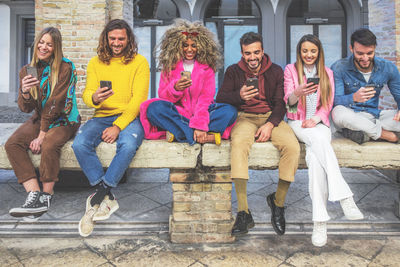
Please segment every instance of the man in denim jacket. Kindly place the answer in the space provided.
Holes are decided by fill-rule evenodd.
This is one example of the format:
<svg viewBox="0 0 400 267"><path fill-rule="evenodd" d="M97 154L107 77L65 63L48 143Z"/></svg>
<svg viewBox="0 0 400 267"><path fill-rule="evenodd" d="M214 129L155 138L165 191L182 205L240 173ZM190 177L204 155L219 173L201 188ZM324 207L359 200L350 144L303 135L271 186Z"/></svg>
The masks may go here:
<svg viewBox="0 0 400 267"><path fill-rule="evenodd" d="M375 49L377 44L375 35L368 29L363 28L357 30L352 34L350 49L353 54L347 58L339 60L332 65L335 79L335 96L334 103L335 107L332 111L332 118L337 128L341 128L344 136L360 144L369 140L370 138L374 140L381 139L391 142L397 142L399 139L396 133L400 132L400 110L378 110L379 96L384 85L387 84L389 89L400 109L400 75L396 66L389 61L375 56Z"/></svg>

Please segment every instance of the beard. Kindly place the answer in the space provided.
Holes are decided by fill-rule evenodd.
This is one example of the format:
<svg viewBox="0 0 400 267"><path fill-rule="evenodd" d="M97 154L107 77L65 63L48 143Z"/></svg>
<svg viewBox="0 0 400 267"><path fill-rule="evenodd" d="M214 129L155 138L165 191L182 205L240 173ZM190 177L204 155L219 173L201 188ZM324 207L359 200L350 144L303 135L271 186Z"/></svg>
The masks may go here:
<svg viewBox="0 0 400 267"><path fill-rule="evenodd" d="M257 64L253 67L250 63L250 61L247 61L247 64L248 68L254 70L258 68L261 64L261 60L257 59Z"/></svg>
<svg viewBox="0 0 400 267"><path fill-rule="evenodd" d="M360 61L362 60L360 60L354 59L354 61L357 67L361 70L369 70L371 66L373 63L374 58L373 57L370 61L369 59L369 63L368 66L365 67L361 65Z"/></svg>

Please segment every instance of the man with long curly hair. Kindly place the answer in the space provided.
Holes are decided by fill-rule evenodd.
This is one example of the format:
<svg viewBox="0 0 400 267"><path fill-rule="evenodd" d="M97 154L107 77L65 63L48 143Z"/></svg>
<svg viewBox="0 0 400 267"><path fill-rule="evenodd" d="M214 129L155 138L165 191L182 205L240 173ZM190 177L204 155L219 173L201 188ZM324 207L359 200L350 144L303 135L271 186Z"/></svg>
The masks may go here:
<svg viewBox="0 0 400 267"><path fill-rule="evenodd" d="M232 130L231 139L231 176L234 182L238 201L238 214L231 233L236 236L246 234L250 228L254 227L254 222L247 201L247 182L249 178L248 169L248 158L251 147L254 142L265 142L270 140L280 153L278 186L276 191L267 196L267 202L271 209L271 222L276 234L283 235L285 231L284 205L286 194L297 170L300 151L300 146L294 133L290 127L283 119L286 112L285 103L283 99L284 93L284 76L281 67L273 63L268 55L264 53L262 38L258 33L248 32L241 37L240 42L242 57L239 62L228 67L225 73L223 83L217 95L217 102L231 104L238 108L239 112L237 121Z"/></svg>
<svg viewBox="0 0 400 267"><path fill-rule="evenodd" d="M220 144L222 138L228 138L232 124L236 121L237 110L229 104L214 104L215 86L215 72L221 64L221 58L220 47L212 32L199 22L191 22L179 19L166 31L159 46L160 52L159 60L162 70L158 93L160 98L148 100L141 105L140 117L145 133L145 137L149 139L159 139L166 136L168 141L186 142L192 145L196 143L213 143Z"/></svg>
<svg viewBox="0 0 400 267"><path fill-rule="evenodd" d="M150 73L147 60L137 53L137 46L133 32L129 25L123 20L116 19L109 22L101 33L97 50L97 56L91 59L88 65L86 87L83 93L82 98L86 105L95 109L94 118L90 119L80 130L73 143L73 148L77 159L90 184L95 187L95 192L89 196L86 202L86 211L79 224L79 232L81 236L89 236L93 230L95 221L108 219L119 207L111 189L117 186L125 171L128 167L144 137L143 129L138 118L140 104L147 99ZM109 143L117 142L116 154L106 172L97 156L95 149L102 141Z"/></svg>

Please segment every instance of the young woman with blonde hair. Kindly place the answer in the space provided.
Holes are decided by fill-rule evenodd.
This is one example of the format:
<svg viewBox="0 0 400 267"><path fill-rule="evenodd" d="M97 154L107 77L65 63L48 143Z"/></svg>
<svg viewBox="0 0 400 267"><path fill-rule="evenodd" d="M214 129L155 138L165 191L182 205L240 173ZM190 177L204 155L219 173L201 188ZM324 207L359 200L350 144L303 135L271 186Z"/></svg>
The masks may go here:
<svg viewBox="0 0 400 267"><path fill-rule="evenodd" d="M332 71L325 66L323 49L320 41L315 35L305 35L299 41L296 49L297 55L295 63L286 66L284 74L284 81L285 99L288 109L287 115L289 124L300 141L306 144L306 160L309 176L309 193L312 200L312 210L314 225L312 237L312 243L316 246L324 246L327 241L327 228L326 223L330 218L326 209L327 201L339 201L347 219L352 220L362 219L364 217L354 202L352 192L341 174L337 159L331 144L331 133L329 119L329 115L333 105L334 91L334 80Z"/></svg>
<svg viewBox="0 0 400 267"><path fill-rule="evenodd" d="M18 208L14 208L9 211L10 215L33 220L38 218L49 209L53 193L53 187L58 178L60 152L62 147L69 139L73 137L80 125L80 118L77 107L75 92L77 77L74 64L69 60L63 57L62 48L62 39L60 31L52 26L42 30L35 39L33 57L31 63L20 70L20 86L18 100L18 105L21 111L29 113L35 111L32 117L16 130L6 143L5 147L8 158L20 183L23 185L28 195L24 204ZM41 154L41 158L39 170L40 174L40 180L43 185L43 190L41 191L36 175L34 167L29 156L29 149L35 154Z"/></svg>
<svg viewBox="0 0 400 267"><path fill-rule="evenodd" d="M192 145L196 143L213 143L220 144L222 138L228 138L231 127L236 120L237 112L235 108L228 104L214 103L215 87L215 72L222 62L219 45L211 31L199 22L191 22L183 20L177 20L173 26L166 31L159 46L160 52L159 60L162 70L158 92L159 98L148 100L141 105L140 117L145 133L145 139L158 139L167 137L168 141L186 142Z"/></svg>

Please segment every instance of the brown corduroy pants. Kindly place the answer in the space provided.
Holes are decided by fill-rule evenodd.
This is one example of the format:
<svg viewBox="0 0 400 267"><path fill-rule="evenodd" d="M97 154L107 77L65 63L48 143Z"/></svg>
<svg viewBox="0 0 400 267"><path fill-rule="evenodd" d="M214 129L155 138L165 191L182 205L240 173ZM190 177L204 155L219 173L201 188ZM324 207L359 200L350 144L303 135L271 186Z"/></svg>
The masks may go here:
<svg viewBox="0 0 400 267"><path fill-rule="evenodd" d="M31 118L27 121L16 130L7 141L5 145L5 149L9 160L12 166L19 183L23 183L31 179L36 178L35 168L29 156L28 152L30 143L39 135L40 129L40 119L35 119ZM61 149L66 142L73 137L79 127L79 123L73 126L61 126L49 129L45 137L41 146L41 158L39 170L41 182L54 182L58 181L58 177L60 162L60 155Z"/></svg>

